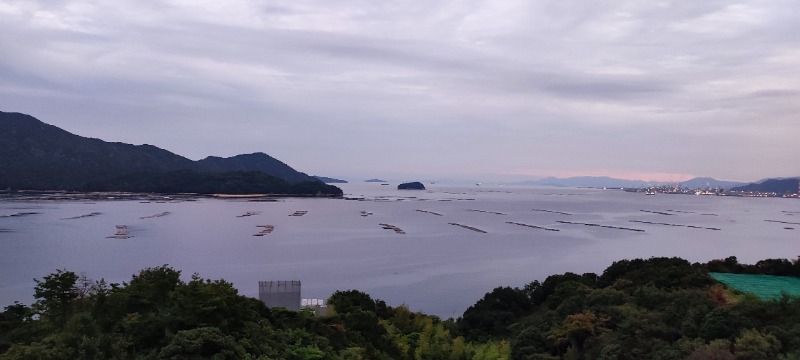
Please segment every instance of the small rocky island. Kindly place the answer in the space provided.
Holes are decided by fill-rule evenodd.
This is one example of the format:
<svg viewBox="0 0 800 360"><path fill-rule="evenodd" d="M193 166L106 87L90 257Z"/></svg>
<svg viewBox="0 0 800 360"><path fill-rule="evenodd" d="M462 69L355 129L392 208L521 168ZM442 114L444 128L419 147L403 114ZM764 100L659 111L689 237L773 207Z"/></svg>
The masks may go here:
<svg viewBox="0 0 800 360"><path fill-rule="evenodd" d="M425 190L425 188L423 184L419 182L411 182L407 183L403 183L397 186L398 190Z"/></svg>

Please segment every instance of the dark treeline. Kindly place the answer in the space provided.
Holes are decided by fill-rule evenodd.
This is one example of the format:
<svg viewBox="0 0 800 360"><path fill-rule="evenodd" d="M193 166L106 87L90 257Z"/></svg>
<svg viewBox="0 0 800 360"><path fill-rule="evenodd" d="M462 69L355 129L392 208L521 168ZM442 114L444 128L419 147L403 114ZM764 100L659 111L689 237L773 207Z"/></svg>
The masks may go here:
<svg viewBox="0 0 800 360"><path fill-rule="evenodd" d="M218 173L199 172L190 170L179 170L167 172L146 172L123 175L110 180L88 183L78 190L85 191L120 191L150 193L187 193L210 194L271 194L325 196L342 196L342 190L335 186L326 184L320 181L306 181L291 183L283 179L262 172L252 171L242 171Z"/></svg>
<svg viewBox="0 0 800 360"><path fill-rule="evenodd" d="M340 188L315 180L295 182L289 182L281 178L257 171L209 172L203 172L192 170L176 170L159 172L140 172L120 175L108 178L99 177L93 180L70 185L60 184L55 185L21 186L6 186L0 174L0 191L6 189L13 191L21 189L61 190L87 192L122 192L171 194L182 193L211 194L264 194L306 196L327 196L340 197L343 193ZM31 184L35 183L24 181L20 183Z"/></svg>
<svg viewBox="0 0 800 360"><path fill-rule="evenodd" d="M560 274L527 284L524 288L498 287L467 309L461 318L445 320L409 310L406 306L392 307L357 290L338 291L328 299L329 315L315 317L312 311L269 309L259 300L242 296L225 280L206 280L195 274L189 281L180 280L180 272L167 266L145 269L123 284L107 284L104 280L94 281L62 269L38 280L33 292L37 302L30 306L16 303L6 307L0 315L0 359L462 359L800 359L800 300L788 296L767 302L725 287L708 276L709 271L798 276L800 262L779 259L765 260L753 265L739 264L735 256L695 265L679 258L657 258L616 261L601 274Z"/></svg>

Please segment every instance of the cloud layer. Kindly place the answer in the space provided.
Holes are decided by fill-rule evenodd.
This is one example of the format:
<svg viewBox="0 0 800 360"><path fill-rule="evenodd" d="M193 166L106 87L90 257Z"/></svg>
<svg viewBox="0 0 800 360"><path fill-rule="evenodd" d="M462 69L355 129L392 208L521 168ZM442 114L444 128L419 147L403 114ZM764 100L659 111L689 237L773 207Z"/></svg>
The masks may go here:
<svg viewBox="0 0 800 360"><path fill-rule="evenodd" d="M0 109L28 113L74 133L116 141L153 144L191 158L264 151L308 173L355 178L379 177L472 178L494 174L527 177L578 175L641 176L675 181L695 174L744 181L763 177L797 175L800 93L800 5L792 1L653 1L355 1L152 1L8 1L0 3Z"/></svg>

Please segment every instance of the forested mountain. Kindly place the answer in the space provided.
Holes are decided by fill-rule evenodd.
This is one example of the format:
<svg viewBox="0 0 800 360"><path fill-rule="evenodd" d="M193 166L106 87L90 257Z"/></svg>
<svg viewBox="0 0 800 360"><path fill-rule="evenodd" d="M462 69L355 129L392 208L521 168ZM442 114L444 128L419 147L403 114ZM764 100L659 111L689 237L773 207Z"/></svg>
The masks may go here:
<svg viewBox="0 0 800 360"><path fill-rule="evenodd" d="M24 114L0 112L0 188L35 189L74 189L85 184L87 180L104 181L127 173L168 171L194 168L194 163L188 159L151 145L135 145L107 142L97 139L78 136Z"/></svg>
<svg viewBox="0 0 800 360"><path fill-rule="evenodd" d="M304 173L299 172L282 162L266 154L260 153L244 154L226 158L211 156L196 162L198 169L202 171L213 172L224 172L253 171L266 173L280 178L292 183L307 181L317 181L319 180Z"/></svg>
<svg viewBox="0 0 800 360"><path fill-rule="evenodd" d="M190 281L181 280L180 271L164 266L143 270L124 284L109 284L102 280L95 281L61 269L36 281L34 305L10 304L0 314L0 359L390 359L413 360L436 359L654 359L673 360L798 359L800 355L800 298L785 296L776 300L764 300L739 292L713 280L709 272L719 272L792 276L800 276L800 262L783 259L765 259L753 265L739 264L735 256L701 265L677 258L619 260L600 274L553 274L542 282L534 281L521 288L497 287L465 311L461 318L445 320L409 310L406 306L392 307L357 290L337 291L328 299L329 314L316 317L313 312L270 309L257 299L240 296L231 283L192 276Z"/></svg>
<svg viewBox="0 0 800 360"><path fill-rule="evenodd" d="M180 192L195 192L189 190L201 188L213 193L222 193L224 189L239 189L239 193L261 193L266 190L270 193L296 193L301 189L312 189L311 194L331 194L342 193L338 188L327 186L316 179L293 169L287 165L263 153L240 155L229 158L210 157L196 162L152 145L132 145L79 136L43 122L31 116L18 113L0 112L0 189L100 191L145 191L160 192L170 180L179 180L173 184L186 186ZM160 182L160 184L148 184L147 179Z"/></svg>

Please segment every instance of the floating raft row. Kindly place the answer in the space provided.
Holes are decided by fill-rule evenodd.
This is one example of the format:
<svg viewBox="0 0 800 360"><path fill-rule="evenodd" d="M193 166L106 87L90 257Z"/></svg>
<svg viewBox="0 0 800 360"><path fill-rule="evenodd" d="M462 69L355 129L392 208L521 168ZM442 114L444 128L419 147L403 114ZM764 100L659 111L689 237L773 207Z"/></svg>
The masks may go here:
<svg viewBox="0 0 800 360"><path fill-rule="evenodd" d="M22 212L18 213L7 215L0 216L0 218L19 217L33 215L41 214L42 213L34 212Z"/></svg>
<svg viewBox="0 0 800 360"><path fill-rule="evenodd" d="M516 225L538 229L549 231L560 231L559 229L549 228L533 225L509 221L505 223L510 224Z"/></svg>
<svg viewBox="0 0 800 360"><path fill-rule="evenodd" d="M778 223L783 224L796 225L800 225L800 223L796 222L779 221L777 220L763 220L766 222Z"/></svg>
<svg viewBox="0 0 800 360"><path fill-rule="evenodd" d="M487 233L486 231L470 226L457 223L448 223L451 225L457 226L470 230L481 233Z"/></svg>
<svg viewBox="0 0 800 360"><path fill-rule="evenodd" d="M667 223L653 222L637 220L629 220L629 222L642 223L642 224L659 225L667 226L680 227L684 227L698 229L713 230L717 230L717 231L721 230L720 228L706 227L691 225L677 224Z"/></svg>
<svg viewBox="0 0 800 360"><path fill-rule="evenodd" d="M373 213L371 212L364 211L360 211L360 216L365 217L373 215Z"/></svg>
<svg viewBox="0 0 800 360"><path fill-rule="evenodd" d="M116 232L113 236L109 236L106 238L121 239L127 239L132 237L134 236L129 235L128 229L127 225L116 225Z"/></svg>
<svg viewBox="0 0 800 360"><path fill-rule="evenodd" d="M78 216L65 218L59 219L62 220L72 220L90 217L101 215L103 213L98 212L94 212L92 213L86 214Z"/></svg>
<svg viewBox="0 0 800 360"><path fill-rule="evenodd" d="M668 212L669 212L685 214L698 214L698 213L690 211L674 210L673 210L667 209L669 210L664 210ZM718 214L708 213L701 213L698 215L705 216L719 216Z"/></svg>
<svg viewBox="0 0 800 360"><path fill-rule="evenodd" d="M153 215L142 217L139 218L141 219L146 219L162 217L166 216L170 214L170 212L164 212L162 213L161 213Z"/></svg>
<svg viewBox="0 0 800 360"><path fill-rule="evenodd" d="M300 211L295 211L295 212L289 215L290 216L303 216L307 214L309 212L305 210L298 210Z"/></svg>
<svg viewBox="0 0 800 360"><path fill-rule="evenodd" d="M644 210L640 210L641 212L650 213L661 215L673 216L674 214L666 212L656 211Z"/></svg>
<svg viewBox="0 0 800 360"><path fill-rule="evenodd" d="M466 211L470 211L477 212L486 213L498 215L507 215L507 214L499 212L488 211L482 210L473 209L469 209Z"/></svg>
<svg viewBox="0 0 800 360"><path fill-rule="evenodd" d="M398 227L394 225L383 223L378 224L384 229L391 230L395 231L395 233L400 234L406 234L405 231Z"/></svg>
<svg viewBox="0 0 800 360"><path fill-rule="evenodd" d="M565 224L580 225L595 227L607 228L610 229L622 230L640 232L645 232L645 230L639 229L620 227L607 225L603 225L591 223L569 222L571 221L556 221L556 222ZM639 221L634 221L637 222Z"/></svg>
<svg viewBox="0 0 800 360"><path fill-rule="evenodd" d="M256 226L263 229L259 232L253 235L254 236L264 236L269 234L274 230L274 226L272 225L258 225Z"/></svg>
<svg viewBox="0 0 800 360"><path fill-rule="evenodd" d="M565 215L573 215L570 213L564 212L551 210L543 209L532 209L533 211L551 213Z"/></svg>
<svg viewBox="0 0 800 360"><path fill-rule="evenodd" d="M252 216L257 215L260 213L256 212L249 211L241 215L237 215L236 217L240 218Z"/></svg>
<svg viewBox="0 0 800 360"><path fill-rule="evenodd" d="M418 209L415 211L419 212L426 213L439 216L443 216L443 214L436 212L426 210L422 210Z"/></svg>

